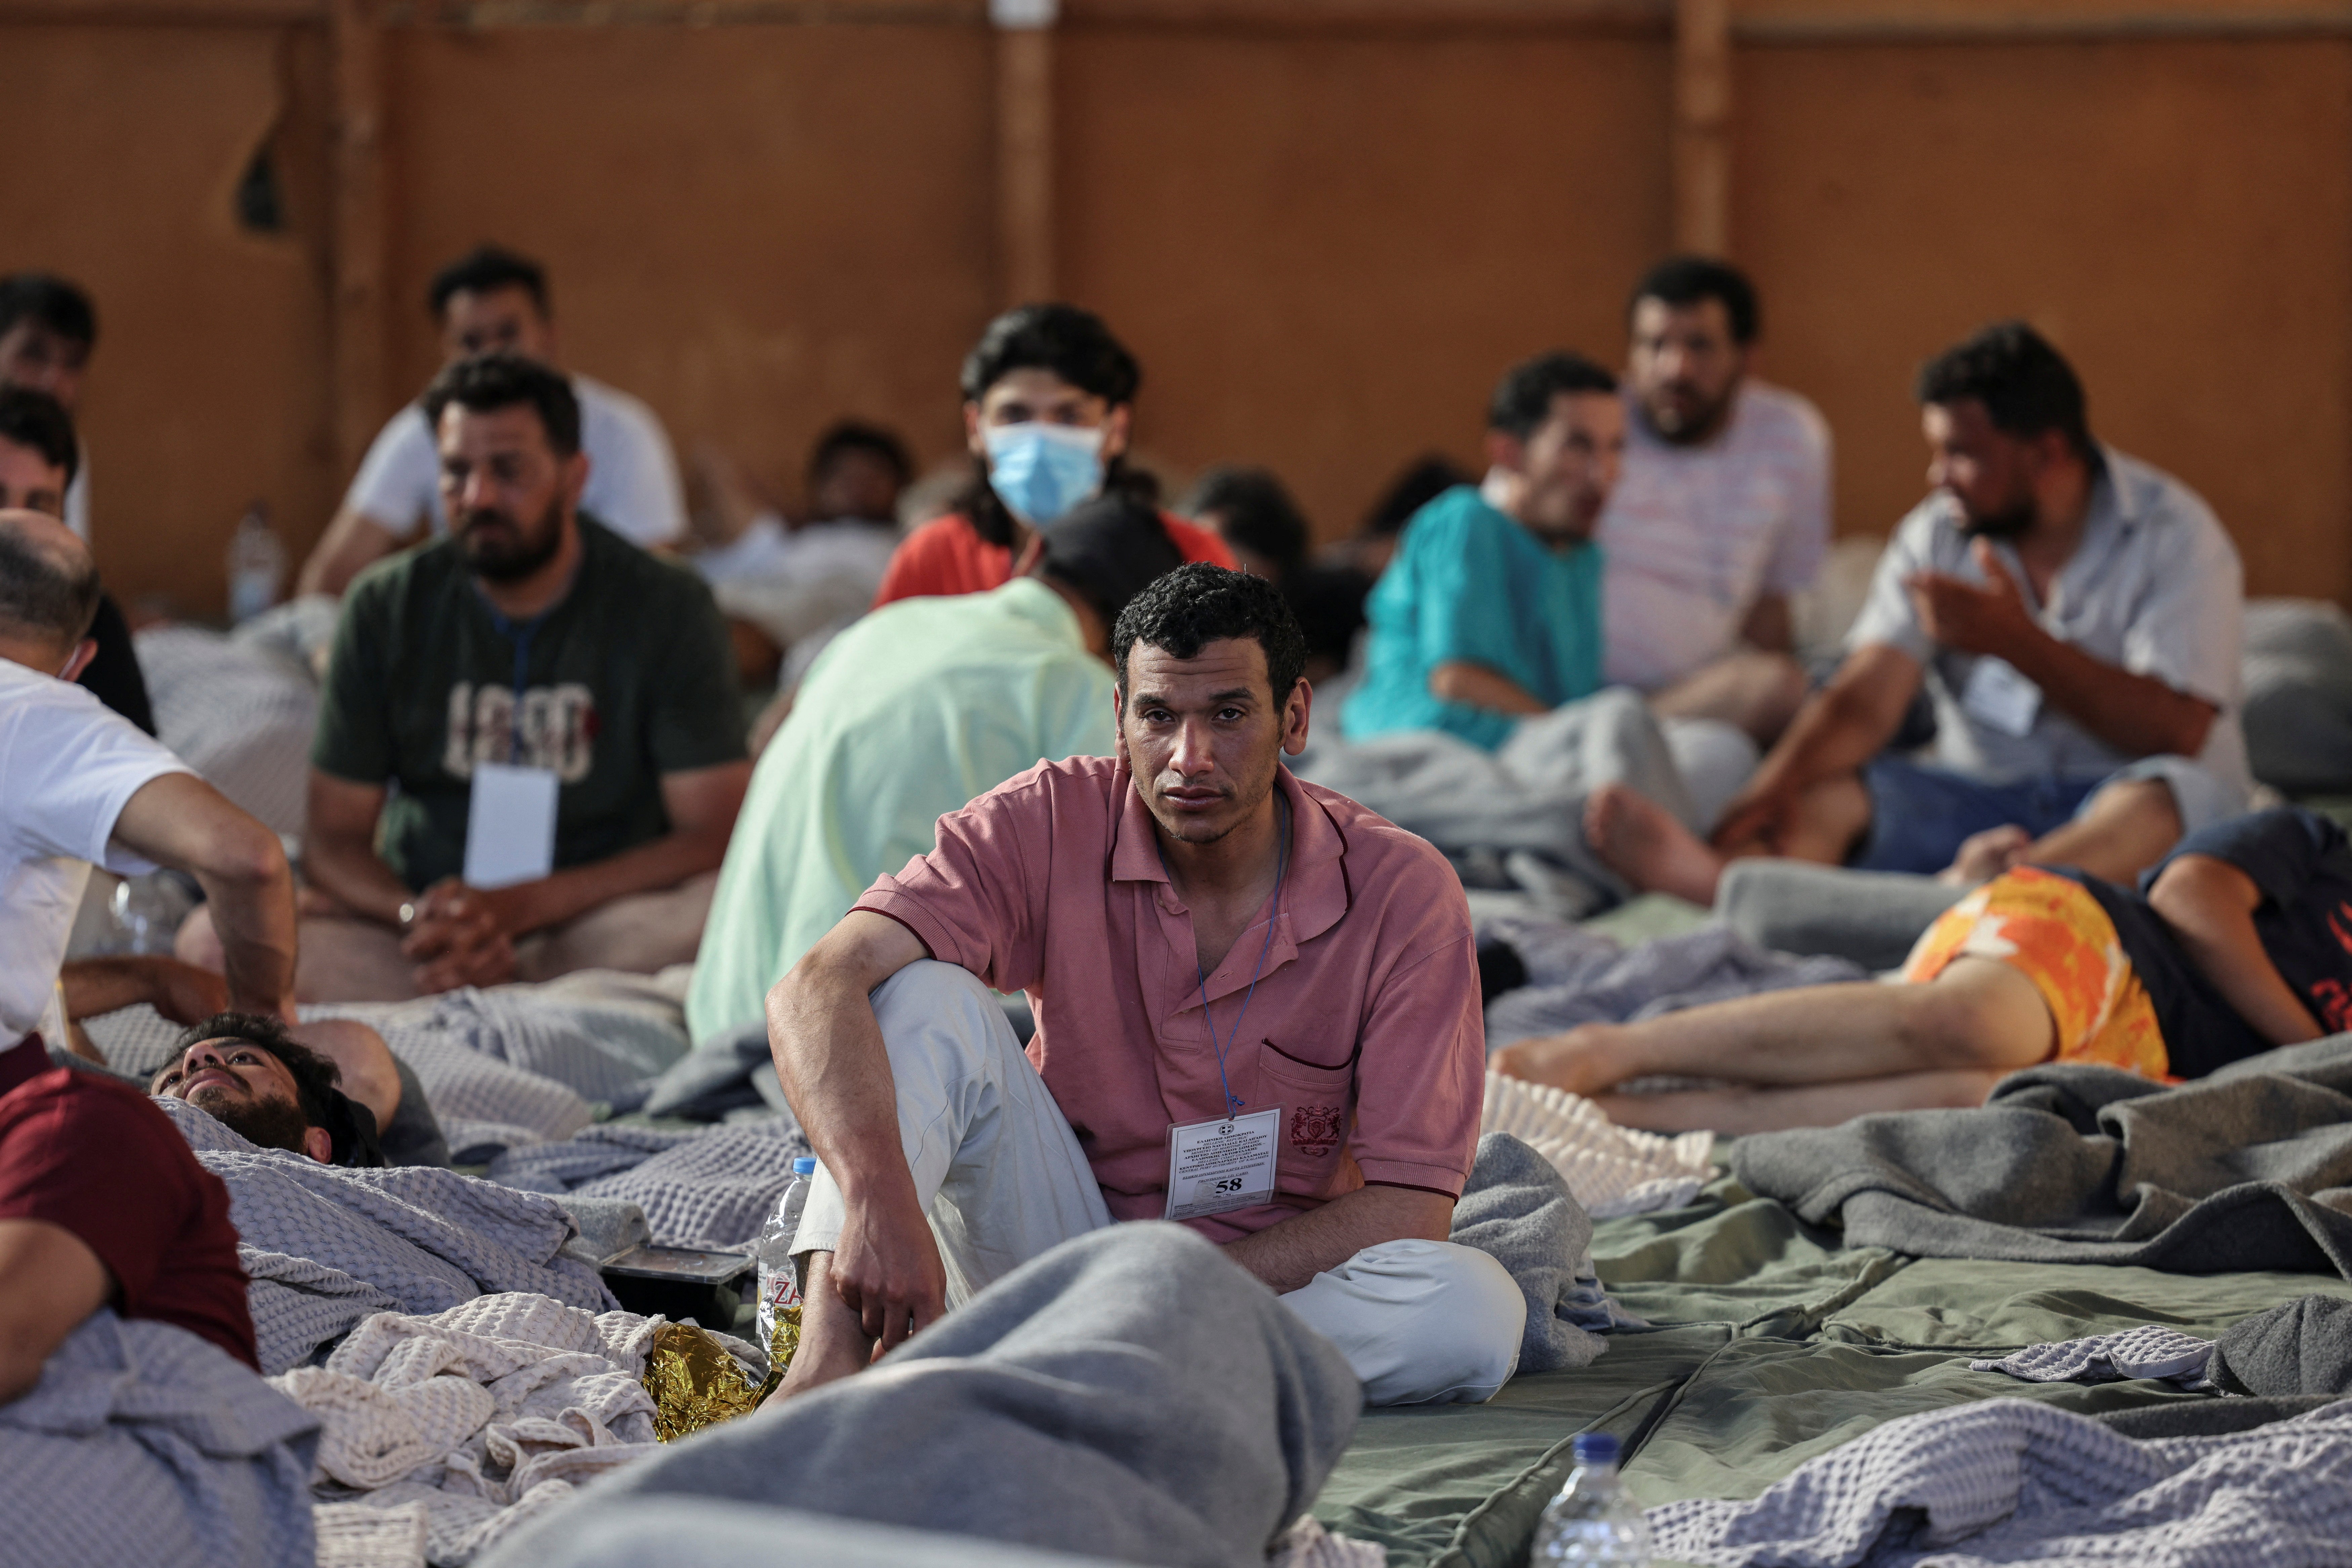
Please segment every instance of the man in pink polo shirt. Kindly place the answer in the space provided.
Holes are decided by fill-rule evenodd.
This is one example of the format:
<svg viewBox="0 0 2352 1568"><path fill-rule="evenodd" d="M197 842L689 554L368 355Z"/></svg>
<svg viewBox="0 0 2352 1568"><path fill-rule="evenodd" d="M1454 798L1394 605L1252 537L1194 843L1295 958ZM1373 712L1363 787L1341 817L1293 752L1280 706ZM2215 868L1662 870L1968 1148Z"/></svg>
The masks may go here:
<svg viewBox="0 0 2352 1568"><path fill-rule="evenodd" d="M1349 1355L1372 1403L1486 1399L1516 1368L1526 1300L1500 1264L1446 1240L1477 1137L1486 1052L1470 920L1456 877L1433 847L1341 796L1295 779L1280 763L1307 740L1310 699L1297 623L1271 584L1202 563L1162 576L1127 607L1114 631L1118 756L1040 764L939 821L938 847L880 880L770 994L770 1037L781 1079L823 1163L794 1246L807 1262L804 1336L782 1390L788 1395L855 1371L1033 1256L1114 1220L1179 1219L1208 1237ZM988 988L1028 994L1038 1026L1025 1057Z"/></svg>

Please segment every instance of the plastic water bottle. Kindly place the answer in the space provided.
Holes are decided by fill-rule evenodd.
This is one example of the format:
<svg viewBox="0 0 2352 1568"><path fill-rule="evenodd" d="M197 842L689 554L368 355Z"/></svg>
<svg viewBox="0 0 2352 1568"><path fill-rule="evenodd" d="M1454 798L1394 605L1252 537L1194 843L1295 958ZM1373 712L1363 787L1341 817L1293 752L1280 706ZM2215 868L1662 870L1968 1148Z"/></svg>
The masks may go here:
<svg viewBox="0 0 2352 1568"><path fill-rule="evenodd" d="M758 1299L755 1310L759 1342L768 1349L771 1360L771 1382L781 1375L797 1348L802 1317L802 1296L792 1258L793 1246L818 1162L808 1156L793 1161L793 1178L763 1226L755 1247Z"/></svg>
<svg viewBox="0 0 2352 1568"><path fill-rule="evenodd" d="M1576 1466L1563 1489L1548 1506L1538 1524L1530 1558L1532 1563L1597 1563L1645 1568L1652 1559L1653 1541L1641 1510L1622 1494L1618 1474L1619 1443L1613 1435L1595 1432L1578 1435L1572 1445Z"/></svg>
<svg viewBox="0 0 2352 1568"><path fill-rule="evenodd" d="M233 533L228 551L227 566L230 619L240 625L278 604L287 567L287 552L270 525L266 503L257 500L251 505Z"/></svg>

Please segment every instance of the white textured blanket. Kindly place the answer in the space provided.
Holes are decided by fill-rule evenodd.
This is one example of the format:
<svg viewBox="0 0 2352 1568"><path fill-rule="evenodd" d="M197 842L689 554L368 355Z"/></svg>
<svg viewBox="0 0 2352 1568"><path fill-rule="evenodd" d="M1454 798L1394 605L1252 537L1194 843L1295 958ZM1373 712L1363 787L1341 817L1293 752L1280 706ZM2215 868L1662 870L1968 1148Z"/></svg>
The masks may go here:
<svg viewBox="0 0 2352 1568"><path fill-rule="evenodd" d="M369 1317L319 1366L297 1367L268 1381L322 1423L311 1486L334 1529L321 1531L322 1547L385 1534L366 1530L359 1508L377 1510L387 1531L413 1542L415 1511L423 1510L425 1556L436 1565L462 1565L521 1523L566 1500L579 1483L655 1451L654 1403L641 1384L647 1347L662 1321L623 1311L591 1312L532 1293L484 1295L429 1317L383 1312Z"/></svg>

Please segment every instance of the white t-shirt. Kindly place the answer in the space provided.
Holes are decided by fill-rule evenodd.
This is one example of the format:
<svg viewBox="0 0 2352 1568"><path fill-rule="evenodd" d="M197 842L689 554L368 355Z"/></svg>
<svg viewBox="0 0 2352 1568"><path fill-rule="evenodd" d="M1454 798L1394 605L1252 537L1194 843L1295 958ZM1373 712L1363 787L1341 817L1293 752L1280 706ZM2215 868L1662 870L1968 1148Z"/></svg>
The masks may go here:
<svg viewBox="0 0 2352 1568"><path fill-rule="evenodd" d="M1727 426L1711 440L1695 447L1675 446L1654 433L1627 391L1628 431L1622 477L1595 531L1604 553L1605 673L1609 681L1655 691L1733 649L1748 612L1762 596L1791 594L1811 584L1825 555L1830 531L1830 432L1819 411L1799 395L1750 380L1738 388Z"/></svg>
<svg viewBox="0 0 2352 1568"><path fill-rule="evenodd" d="M37 1027L56 982L92 862L122 875L140 875L155 868L111 844L115 823L133 794L156 777L192 771L166 748L105 708L86 689L0 659L0 1049L12 1045Z"/></svg>
<svg viewBox="0 0 2352 1568"><path fill-rule="evenodd" d="M646 547L671 542L684 531L686 517L682 487L670 443L656 415L643 402L585 376L574 374L571 382L581 406L582 447L592 461L581 509L619 534ZM436 535L447 531L439 495L439 465L435 438L419 405L412 404L395 414L373 442L344 499L344 508L364 514L405 540L426 519Z"/></svg>

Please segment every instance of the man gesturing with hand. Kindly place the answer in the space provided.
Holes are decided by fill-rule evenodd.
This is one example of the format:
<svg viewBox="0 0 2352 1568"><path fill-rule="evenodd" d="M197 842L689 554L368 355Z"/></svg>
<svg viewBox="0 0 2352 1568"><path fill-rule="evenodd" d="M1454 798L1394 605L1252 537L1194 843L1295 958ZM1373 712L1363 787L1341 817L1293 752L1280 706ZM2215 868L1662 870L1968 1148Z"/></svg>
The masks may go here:
<svg viewBox="0 0 2352 1568"><path fill-rule="evenodd" d="M1341 796L1293 778L1281 761L1305 747L1311 700L1299 631L1279 593L1264 580L1197 563L1163 575L1128 604L1111 637L1118 756L1042 763L939 820L937 847L879 880L770 993L770 1037L781 1081L823 1164L793 1247L806 1263L803 1340L781 1391L787 1397L861 1368L993 1280L1063 1241L1115 1222L1172 1220L1196 1228L1345 1352L1373 1404L1486 1399L1516 1368L1527 1300L1494 1258L1446 1239L1476 1141L1484 1064L1483 1023L1468 913L1458 881L1437 850ZM1038 1022L1025 1054L989 988L1026 993Z"/></svg>
<svg viewBox="0 0 2352 1568"><path fill-rule="evenodd" d="M1881 870L1934 872L1971 886L2024 861L2066 864L2127 883L2187 833L2244 810L2251 782L2238 719L2242 572L2232 544L2203 501L2178 480L2091 439L2080 381L2057 351L2022 322L1992 326L1927 363L1917 384L1934 492L1897 526L1841 664L1701 843L1660 809L1616 786L1598 794L1586 826L1602 858L1635 885L1711 903L1726 859L1761 853ZM1937 735L1924 757L1886 753L1923 683L1933 704Z"/></svg>

